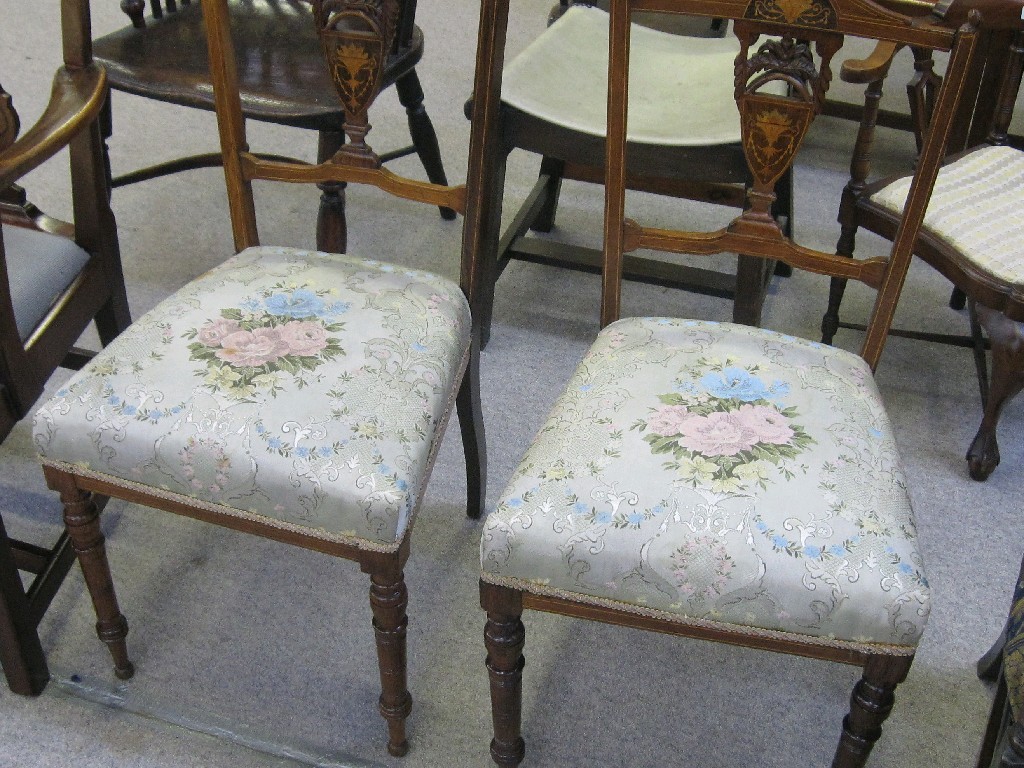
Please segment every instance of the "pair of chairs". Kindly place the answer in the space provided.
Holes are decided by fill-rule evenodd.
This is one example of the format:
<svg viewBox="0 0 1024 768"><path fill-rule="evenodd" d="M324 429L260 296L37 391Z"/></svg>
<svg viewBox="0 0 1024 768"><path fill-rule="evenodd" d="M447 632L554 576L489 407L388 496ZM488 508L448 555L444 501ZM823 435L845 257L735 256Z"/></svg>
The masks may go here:
<svg viewBox="0 0 1024 768"><path fill-rule="evenodd" d="M496 733L491 752L499 764L517 764L524 754L519 722L524 606L862 665L835 765L863 765L907 671L927 614L929 595L894 440L873 377L968 70L977 30L964 22L968 4L956 2L917 22L863 0L819 0L800 8L764 3L629 0L612 4L602 319L617 317L623 252L639 247L703 254L733 251L864 282L880 292L862 357L745 326L667 319L624 320L604 329L486 524L482 588ZM314 4L317 28L345 113L346 144L326 161L311 166L258 156L247 149L227 0L206 0L203 5L236 255L183 288L127 329L37 411L33 432L49 485L62 496L65 521L119 677L134 674L99 525L99 506L112 496L354 560L368 573L390 753L403 754L411 698L405 681L406 592L402 570L409 555L409 535L445 420L455 403L466 449L470 516L482 509L484 470L477 378L479 330L470 313L492 266L480 256L493 247L499 227L501 64L508 0L482 3L467 189L412 181L391 174L366 142L368 109L381 85L383 60L393 41L396 3L325 0ZM824 104L833 56L847 34L904 40L953 54L891 256L851 261L791 243L772 216L776 182L789 169L810 122ZM635 8L733 19L740 45L735 88L752 182L746 211L727 228L710 234L644 229L623 216L630 11ZM330 184L363 182L405 197L466 212L460 287L433 275L355 257L259 246L251 188L254 179ZM985 21L1006 27L1019 22L1019 8L992 4Z"/></svg>

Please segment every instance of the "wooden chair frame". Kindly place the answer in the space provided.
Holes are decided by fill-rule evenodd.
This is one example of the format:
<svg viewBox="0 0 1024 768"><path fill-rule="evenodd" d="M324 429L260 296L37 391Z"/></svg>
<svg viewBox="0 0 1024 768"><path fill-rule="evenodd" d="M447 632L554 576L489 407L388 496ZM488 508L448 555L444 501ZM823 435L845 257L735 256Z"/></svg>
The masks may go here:
<svg viewBox="0 0 1024 768"><path fill-rule="evenodd" d="M68 532L86 578L97 615L97 633L110 649L117 677L130 678L135 671L126 649L127 622L118 607L99 523L98 501L113 497L354 561L370 576L370 597L382 690L379 708L389 727L388 751L395 756L406 753L405 721L412 705L406 679L406 634L408 597L403 570L410 551L408 532L395 552L382 552L324 539L170 499L158 492L136 489L47 465L43 468L49 486L60 493ZM345 106L347 143L325 163L309 165L262 157L249 151L245 136L245 121L236 85L238 76L232 47L228 0L204 0L203 7L234 240L237 251L259 244L252 190L253 180L270 180L293 183L366 183L403 198L465 211L466 192L463 186L451 187L401 178L383 167L381 159L364 140L369 129L367 112L381 85L354 92L339 75L336 83ZM393 31L386 22L394 8L393 0L372 7L358 0L324 0L315 7L327 57L346 45L365 47L369 53L388 47ZM486 469L478 385L478 338L475 331L456 404L467 458L468 499L467 514L476 519L482 510ZM471 250L463 269L463 289L472 300L474 268Z"/></svg>
<svg viewBox="0 0 1024 768"><path fill-rule="evenodd" d="M781 261L822 274L859 280L878 290L871 322L860 353L873 370L878 363L912 255L912 249L938 169L957 103L963 91L977 35L976 26L955 27L964 21L968 5L939 4L933 17L911 22L874 4L857 0L843 5L847 15L836 13L827 23L799 22L787 29L780 13L768 23L761 14L772 4L749 4L743 0L686 1L682 0L612 0L607 140L605 162L605 215L601 315L602 327L618 318L624 253L639 248L694 254L743 253ZM745 52L761 32L814 42L823 61L808 95L807 118L822 109L829 77L828 62L841 44L842 34L875 35L883 39L901 36L906 43L951 52L949 73L938 99L933 127L925 139L915 181L889 257L857 261L804 248L786 238L771 213L773 186L780 170L791 165L802 136L783 152L786 157L773 166L752 164L755 178L744 213L727 228L712 233L648 229L623 216L629 170L625 161L630 14L635 11L682 13L734 20L744 50L737 62L736 102L747 99L744 88L759 70L747 66ZM913 657L845 647L835 647L642 615L629 609L578 601L537 588L513 588L481 579L481 605L488 615L485 631L494 731L490 754L497 765L517 766L526 754L521 731L525 629L520 616L527 609L862 666L864 675L854 690L833 766L843 768L863 765L892 706L895 687L907 676ZM502 155L501 79L509 0L485 0L481 12L469 178L482 180L468 202L466 243L471 247L497 237ZM779 62L765 64L766 73L776 65L788 72ZM832 3L820 3L815 9L833 9ZM754 140L744 131L745 145Z"/></svg>

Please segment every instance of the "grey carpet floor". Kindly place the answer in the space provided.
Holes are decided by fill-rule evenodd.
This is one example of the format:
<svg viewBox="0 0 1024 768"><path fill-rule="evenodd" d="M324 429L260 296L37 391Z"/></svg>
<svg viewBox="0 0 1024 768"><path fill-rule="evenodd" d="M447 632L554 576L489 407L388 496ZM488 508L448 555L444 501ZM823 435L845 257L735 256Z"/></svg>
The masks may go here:
<svg viewBox="0 0 1024 768"><path fill-rule="evenodd" d="M365 577L351 564L115 501L104 515L109 550L138 675L128 683L115 683L78 570L72 572L40 629L57 680L39 699L23 699L0 688L0 766L142 767L332 765L479 766L488 764L489 708L476 580L479 525L464 518L464 475L458 429L448 429L416 528L407 579L410 589L409 668L415 707L409 724L411 752L399 762L385 753ZM523 723L530 766L824 766L830 761L857 669L528 613ZM974 664L1001 628L1022 549L1020 479L1024 470L1024 410L1018 402L1002 418L1002 467L983 485L967 479L963 456L981 415L969 351L892 338L877 374L903 451L934 596L934 610L917 658L870 765L945 768L972 766L992 692L974 676ZM493 336L481 362L490 466L488 499L492 506L528 442L597 330L597 277L514 263L498 284ZM116 190L114 199L133 313L138 316L165 295L232 252L222 175L208 169ZM463 0L419 4L428 47L420 73L451 181L464 181L469 131L461 107L471 88L477 4ZM350 251L457 276L462 221L443 222L433 210L349 188ZM217 144L213 116L115 94L111 155L116 172ZM27 125L42 106L56 59L56 4L6 0L13 8L0 28L4 87L14 94ZM798 169L797 230L801 241L829 248L837 235L835 212L849 159L833 149L853 134L853 125L825 118L816 125ZM14 535L43 538L59 530L57 501L44 487L24 423L0 449L0 512ZM258 188L264 243L312 246L317 194L314 190ZM775 282L766 306L765 325L814 337L828 286L820 277L800 276ZM964 332L967 317L946 307L950 287L925 265L913 267L897 324ZM729 319L729 302L672 290L629 285L623 313ZM593 244L599 240L601 199L597 188L569 184L559 216L559 233ZM722 212L637 194L628 205L644 221L709 223ZM371 144L386 149L406 141L404 113L390 92L372 116ZM510 54L542 30L549 0L515 2ZM256 125L252 146L313 155L313 136ZM538 167L535 158L516 152L509 161L507 209L524 196ZM38 171L31 187L45 209L67 212L57 171ZM879 147L879 166L905 161L913 152L908 137L885 132ZM98 34L124 24L114 0L95 0L94 25ZM845 305L849 318L864 319L870 297L855 289ZM885 244L865 235L858 244L864 254ZM838 342L855 349L859 336L848 330ZM415 160L403 160L400 167L415 174Z"/></svg>

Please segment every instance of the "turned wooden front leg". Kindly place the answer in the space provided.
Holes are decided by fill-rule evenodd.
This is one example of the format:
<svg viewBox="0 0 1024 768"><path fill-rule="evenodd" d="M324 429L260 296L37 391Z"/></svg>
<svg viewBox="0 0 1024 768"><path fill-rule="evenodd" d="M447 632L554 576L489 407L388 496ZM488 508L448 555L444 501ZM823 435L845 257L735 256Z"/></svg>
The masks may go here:
<svg viewBox="0 0 1024 768"><path fill-rule="evenodd" d="M871 751L881 734L882 725L891 712L895 698L894 689L906 679L914 656L894 656L880 655L870 657L865 666L862 678L856 685L852 694L850 711L844 720L842 734L833 763L833 768L860 768L864 766Z"/></svg>
<svg viewBox="0 0 1024 768"><path fill-rule="evenodd" d="M58 491L64 508L64 522L78 560L97 615L96 631L98 636L107 646L113 658L116 676L124 680L133 677L134 667L128 657L126 642L129 624L119 609L105 548L105 540L100 528L99 510L92 496L78 487L72 475L47 468L46 475L51 488Z"/></svg>
<svg viewBox="0 0 1024 768"><path fill-rule="evenodd" d="M521 735L522 688L521 683L525 660L522 652L525 640L525 629L521 619L522 609L522 596L520 592L480 581L481 606L488 612L484 636L487 653L486 666L489 671L494 735L490 745L491 758L500 766L518 766L525 756L525 743Z"/></svg>
<svg viewBox="0 0 1024 768"><path fill-rule="evenodd" d="M388 723L389 738L387 749L391 755L402 756L409 750L405 732L405 722L411 711L412 699L407 686L406 636L408 619L407 615L408 595L403 572L399 570L371 574L370 601L372 609L382 691L379 701L379 711Z"/></svg>

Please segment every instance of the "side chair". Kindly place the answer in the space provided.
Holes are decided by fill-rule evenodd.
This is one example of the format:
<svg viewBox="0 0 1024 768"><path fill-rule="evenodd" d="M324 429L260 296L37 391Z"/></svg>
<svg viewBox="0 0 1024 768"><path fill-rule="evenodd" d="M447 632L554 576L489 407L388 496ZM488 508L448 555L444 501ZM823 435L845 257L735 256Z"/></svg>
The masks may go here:
<svg viewBox="0 0 1024 768"><path fill-rule="evenodd" d="M51 376L59 367L80 368L93 353L75 344L93 321L102 345L111 342L130 322L115 222L110 206L100 116L109 96L105 71L91 59L89 4L75 0L62 0L60 7L63 65L55 72L50 99L36 123L20 135L20 121L11 98L0 86L0 442L6 439L18 423L29 414ZM49 547L12 538L0 519L0 659L10 690L27 696L41 693L50 678L37 627L74 559L65 534ZM30 202L19 180L67 149L70 170L69 185L73 223L47 216ZM26 590L19 571L35 575ZM17 58L7 51L9 63Z"/></svg>
<svg viewBox="0 0 1024 768"><path fill-rule="evenodd" d="M504 154L520 149L541 156L539 179L502 234L483 257L490 276L481 286L480 315L485 344L489 334L496 282L512 259L600 274L601 250L570 243L554 227L562 183L565 179L602 184L608 12L589 3L561 0L546 31L504 66L501 119ZM738 46L731 35L723 35L717 21L704 19L686 28L705 35L685 35L635 22L632 33L634 77L649 90L635 102L627 155L627 183L630 189L742 209L750 179L740 145L740 126L728 90ZM624 274L628 279L733 299L733 321L754 325L760 324L762 306L775 264L754 256L738 255L734 269L711 269L654 259L633 252L625 257ZM779 196L773 208L790 233L793 217L790 173L783 174L776 185ZM502 184L495 184L493 194L503 196ZM676 77L663 77L668 70L681 73ZM782 92L784 83L770 86ZM504 164L497 170L503 180Z"/></svg>
<svg viewBox="0 0 1024 768"><path fill-rule="evenodd" d="M244 117L318 132L317 159L319 163L333 156L345 141L345 111L335 97L330 75L325 71L313 27L311 0L231 0L230 8ZM150 0L151 16L145 17L146 0L124 0L121 5L132 24L95 40L95 59L107 68L112 89L171 104L212 111L214 106L199 0ZM383 163L416 152L431 183L447 185L436 133L423 104L424 94L415 68L424 52L424 35L415 22L417 0L401 0L397 5L394 40L385 52L381 88L395 87L399 100L406 110L412 146L381 154ZM321 183L322 192L317 221L317 249L344 253L347 242L344 184ZM113 179L114 188L176 172L220 164L220 152L185 157L128 172ZM455 210L443 206L440 213L449 220L455 218Z"/></svg>
<svg viewBox="0 0 1024 768"><path fill-rule="evenodd" d="M927 18L911 19L866 0L819 0L789 4L770 0L612 0L610 21L601 332L577 368L484 524L481 546L481 594L494 727L491 755L497 765L516 766L526 755L522 731L544 727L523 710L525 609L855 665L864 670L851 698L832 766L863 767L911 665L929 613L930 595L910 500L892 427L874 377L973 54L979 15L959 0L938 4ZM895 243L888 254L854 261L792 241L771 214L775 183L792 164L813 118L822 111L831 78L831 63L847 36L890 40L950 52L950 61ZM627 128L636 80L630 80L631 12L681 13L730 19L740 45L730 89L740 116L742 148L753 180L743 213L717 232L649 228L625 216ZM777 332L735 324L665 317L618 318L624 253L639 248L703 255L744 253L782 261L817 274L858 280L877 290L874 313L860 355ZM481 14L470 178L488 178L502 94L502 59L509 0L485 0ZM1019 26L1020 4L994 1L985 22ZM679 670L680 684L714 688L713 670ZM487 217L471 214L467 225L489 235ZM688 763L709 762L690 752Z"/></svg>
<svg viewBox="0 0 1024 768"><path fill-rule="evenodd" d="M35 413L34 436L49 486L61 494L66 525L96 609L98 636L109 646L118 678L134 675L126 644L127 623L118 605L99 522L97 499L114 497L358 562L368 576L382 690L379 707L388 727L387 751L398 756L408 750L404 724L412 706L406 675L407 590L403 570L410 553L411 530L449 414L456 406L466 454L469 516L479 517L484 495L484 452L478 388L477 340L469 309L474 271L471 259L463 264L462 287L436 275L374 259L259 244L252 189L255 180L295 183L367 183L400 197L464 211L465 189L409 180L387 170L365 139L369 130L368 111L384 80L384 59L396 32L397 1L317 0L312 17L346 117L347 142L335 155L317 165L265 159L248 150L227 0L204 0L203 9L236 255L179 290L141 318Z"/></svg>
<svg viewBox="0 0 1024 768"><path fill-rule="evenodd" d="M1024 35L1011 29L986 33L984 55L979 58L951 145L952 151L940 171L932 199L914 248L915 254L950 280L955 290L949 305L961 310L967 297L971 336L952 338L920 330L892 329L892 333L933 341L972 347L983 409L982 421L966 455L970 477L984 481L1000 462L996 428L1003 409L1024 387L1024 251L1024 218L1019 207L1024 185L1024 152L1012 146L1008 132L1024 69ZM911 176L893 176L869 182L876 115L889 64L884 57L873 67L863 67L856 76L866 84L864 114L839 215L841 233L836 249L843 256L853 255L858 230L865 229L890 239L894 236ZM822 324L822 341L830 344L839 328L860 326L839 321L846 281L834 280ZM985 348L991 348L990 371Z"/></svg>

